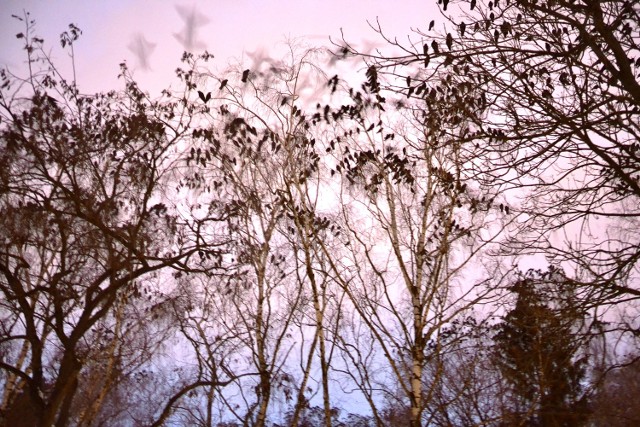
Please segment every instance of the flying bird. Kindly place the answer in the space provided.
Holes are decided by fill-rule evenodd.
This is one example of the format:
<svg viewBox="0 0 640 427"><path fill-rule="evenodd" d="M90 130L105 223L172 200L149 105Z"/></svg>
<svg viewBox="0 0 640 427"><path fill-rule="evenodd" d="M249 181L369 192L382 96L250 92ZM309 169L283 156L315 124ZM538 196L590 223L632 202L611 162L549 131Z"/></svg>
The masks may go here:
<svg viewBox="0 0 640 427"><path fill-rule="evenodd" d="M182 6L176 6L176 10L183 20L185 25L184 29L179 33L174 34L174 36L183 46L186 51L192 51L196 49L203 49L206 47L204 43L198 40L197 33L197 29L207 24L209 20L206 16L198 12L193 5L192 9Z"/></svg>
<svg viewBox="0 0 640 427"><path fill-rule="evenodd" d="M202 91L198 91L199 98L205 103L207 103L211 98L211 93L209 92L205 95Z"/></svg>
<svg viewBox="0 0 640 427"><path fill-rule="evenodd" d="M128 49L135 55L139 65L142 69L146 70L150 69L149 58L153 52L156 46L156 44L148 41L141 33L138 33L133 36L133 40L131 42L128 46Z"/></svg>

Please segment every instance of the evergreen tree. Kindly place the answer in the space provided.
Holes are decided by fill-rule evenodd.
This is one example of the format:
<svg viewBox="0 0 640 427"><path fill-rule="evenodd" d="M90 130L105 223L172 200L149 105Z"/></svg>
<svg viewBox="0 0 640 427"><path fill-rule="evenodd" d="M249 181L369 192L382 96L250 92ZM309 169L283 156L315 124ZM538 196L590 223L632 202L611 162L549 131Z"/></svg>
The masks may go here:
<svg viewBox="0 0 640 427"><path fill-rule="evenodd" d="M495 361L511 391L512 405L506 410L504 421L509 425L548 426L574 426L583 425L586 418L582 384L585 374L586 357L582 356L580 350L584 343L577 331L582 315L573 302L562 275L555 270L544 273L530 271L518 279L510 289L516 296L515 306L506 315L495 336Z"/></svg>

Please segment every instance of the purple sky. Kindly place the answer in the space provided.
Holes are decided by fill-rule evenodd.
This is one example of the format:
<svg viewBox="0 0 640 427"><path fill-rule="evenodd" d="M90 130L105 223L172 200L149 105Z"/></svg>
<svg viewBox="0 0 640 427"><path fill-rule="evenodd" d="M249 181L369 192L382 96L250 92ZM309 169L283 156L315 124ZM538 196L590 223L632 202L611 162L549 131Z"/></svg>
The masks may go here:
<svg viewBox="0 0 640 427"><path fill-rule="evenodd" d="M84 32L76 47L76 62L79 83L84 91L109 89L117 87L118 64L124 59L135 72L135 77L156 90L173 81L173 72L185 47L191 45L196 51L205 48L215 55L215 67L224 68L230 58L242 59L243 55L261 49L266 52L286 38L306 37L309 44L328 44L329 35L338 41L341 27L349 41L362 42L366 39L377 40L373 31L368 27L367 20L374 22L377 16L389 35L405 40L412 27L425 28L436 13L436 1L422 0L396 1L386 0L212 0L208 1L146 0L120 0L98 1L76 0L53 1L35 0L2 0L0 4L0 64L16 69L24 62L15 34L24 30L21 23L11 18L11 14L23 15L23 10L29 11L37 23L36 32L46 40L56 61L68 63L58 43L59 34L66 29L69 23L76 23ZM196 24L189 32L185 23L190 20Z"/></svg>

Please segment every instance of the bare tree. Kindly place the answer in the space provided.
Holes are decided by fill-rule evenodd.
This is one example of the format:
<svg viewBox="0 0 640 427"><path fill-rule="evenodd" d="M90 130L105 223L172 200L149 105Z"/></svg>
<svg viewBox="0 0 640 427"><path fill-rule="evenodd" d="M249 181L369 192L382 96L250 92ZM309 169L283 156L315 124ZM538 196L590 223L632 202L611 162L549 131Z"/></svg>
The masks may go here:
<svg viewBox="0 0 640 427"><path fill-rule="evenodd" d="M425 382L425 367L431 341L437 342L442 328L473 306L489 301L491 293L488 283L500 284L501 269L490 262L483 263L481 255L498 237L511 218L487 200L494 198L491 193L482 193L467 173L467 160L472 158L472 146L467 146L462 138L446 135L457 128L462 134L468 106L452 95L455 81L444 79L439 82L450 97L439 105L387 100L393 94L384 92L376 69L373 65L368 71L363 91L349 90L351 103L324 111L324 120L335 122L338 129L326 143L326 150L332 157L326 165L339 184L339 212L334 239L318 239L318 250L327 257L332 277L349 300L340 313L348 328L340 329L336 337L345 361L343 371L363 394L380 424L379 401L390 397L391 389L380 372L385 372L398 386L410 409L410 425L422 425L425 406L438 384L437 377L430 383ZM398 115L388 117L384 114L387 105L399 107ZM498 221L489 226L488 218ZM338 250L332 240L340 243Z"/></svg>
<svg viewBox="0 0 640 427"><path fill-rule="evenodd" d="M443 78L456 82L455 95L474 108L464 115L467 125L465 134L453 129L445 133L475 147L475 161L470 159L472 175L481 188L496 188L503 198L501 209L519 218L502 245L501 256L544 255L549 263L562 266L568 277L566 283L575 288L578 298L596 328L610 338L601 338L610 346L620 335L637 333L637 321L617 316L607 307L634 312L638 295L638 195L637 186L638 166L637 143L639 134L638 33L640 18L638 5L630 1L510 1L440 1L443 15L413 33L406 43L386 37L380 25L374 27L395 51L387 56L377 52L359 53L346 42L341 48L342 56L360 55L381 78L381 87L427 103L440 103L449 92L437 83ZM610 360L614 367L620 360Z"/></svg>
<svg viewBox="0 0 640 427"><path fill-rule="evenodd" d="M192 93L198 88L197 108L192 115L194 130L186 161L195 165L184 181L189 187L203 189L195 203L206 217L207 210L221 205L230 214L223 232L232 243L228 257L223 260L227 273L203 278L184 278L192 282L201 282L188 305L196 308L180 321L183 334L193 348L198 360L198 377L208 375L229 377L231 371L237 376L223 394L219 389L207 399L219 402L224 409L219 417L231 417L246 425L266 425L276 400L294 406L293 426L307 405L311 375L320 365L323 407L326 412L332 411L329 383L329 352L325 344L328 277L312 247L317 220L315 214L319 181L314 178L318 160L311 141L310 126L302 111L302 90L317 89L318 81L323 86L326 79L316 64L324 50L304 50L291 44L287 58L281 61L268 58L257 60L246 70L230 70L222 77L215 76L195 58L183 74L194 82ZM208 426L213 418L210 408L205 418Z"/></svg>
<svg viewBox="0 0 640 427"><path fill-rule="evenodd" d="M75 83L64 80L42 49L43 41L32 34L33 22L27 13L24 18L26 31L18 35L25 43L30 74L24 79L3 70L0 104L2 123L0 134L1 153L0 210L3 220L0 256L0 280L3 350L0 365L6 379L3 395L3 413L12 415L19 399L26 403L34 426L67 425L72 417L71 413L82 375L101 353L92 346L108 343L109 339L91 340L100 336L106 324L117 328L122 319L119 313L129 296L146 286L154 287L163 270L171 268L180 270L205 267L194 255L201 253L217 253L216 242L203 243L197 237L198 221L182 219L167 198L167 183L172 157L171 147L181 135L170 132L160 113L124 72L125 87L123 91L89 96L81 95ZM63 45L72 45L80 31L72 25L62 37Z"/></svg>
<svg viewBox="0 0 640 427"><path fill-rule="evenodd" d="M593 414L590 420L595 426L627 426L636 424L639 420L636 395L637 396L640 390L640 376L638 370L638 356L629 358L624 363L616 367L607 369L608 371L604 376L602 381L599 383L590 408Z"/></svg>
<svg viewBox="0 0 640 427"><path fill-rule="evenodd" d="M369 55L369 59L382 72L400 74L413 78L407 88L395 87L410 96L426 98L440 95L420 88L429 83L412 72L417 64L422 64L428 74L450 72L458 79L461 91L467 85L477 88L474 103L482 106L484 114L468 116L472 124L466 138L486 149L476 175L490 186L501 185L505 191L512 189L527 197L518 200L513 196L511 209L523 215L519 232L508 246L509 250L520 254L543 253L557 264L564 262L574 274L575 285L584 285L593 304L637 298L640 294L632 279L637 273L637 198L640 193L637 183L638 165L637 146L640 93L637 31L640 20L638 6L632 1L503 1L441 1L445 33L434 33L431 28L444 28L432 21L427 31L417 31L410 44L403 45L394 40L387 41L400 50L399 55L391 57Z"/></svg>
<svg viewBox="0 0 640 427"><path fill-rule="evenodd" d="M437 426L470 425L498 425L503 418L507 405L507 386L492 358L494 326L490 318L478 322L473 315L453 322L443 330L440 342L431 344L438 350L431 352L425 371L428 378L437 378L440 384L433 391L431 400L426 402L427 424Z"/></svg>

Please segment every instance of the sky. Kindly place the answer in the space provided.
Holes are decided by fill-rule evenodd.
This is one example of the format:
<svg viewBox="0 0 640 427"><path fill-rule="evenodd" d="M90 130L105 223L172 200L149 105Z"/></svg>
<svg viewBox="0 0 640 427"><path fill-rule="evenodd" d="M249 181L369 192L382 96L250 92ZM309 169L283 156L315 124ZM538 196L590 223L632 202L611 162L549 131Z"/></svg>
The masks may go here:
<svg viewBox="0 0 640 427"><path fill-rule="evenodd" d="M215 56L214 65L222 69L230 62L242 61L248 53L262 51L267 53L286 40L303 38L311 45L328 45L330 36L335 42L340 40L342 30L349 41L367 49L380 40L366 21L374 23L377 18L389 36L405 41L412 28L424 28L437 14L436 0L414 0L400 1L378 0L214 0L189 1L169 0L111 0L107 1L67 0L0 0L0 66L9 66L13 71L24 66L24 54L15 35L24 31L24 24L12 18L12 14L23 16L27 10L36 21L36 34L44 38L56 63L70 64L67 54L60 49L59 36L73 22L84 32L74 48L78 83L85 92L117 88L118 64L126 60L138 81L158 91L174 81L173 74L183 51L187 49L197 52L206 49Z"/></svg>

